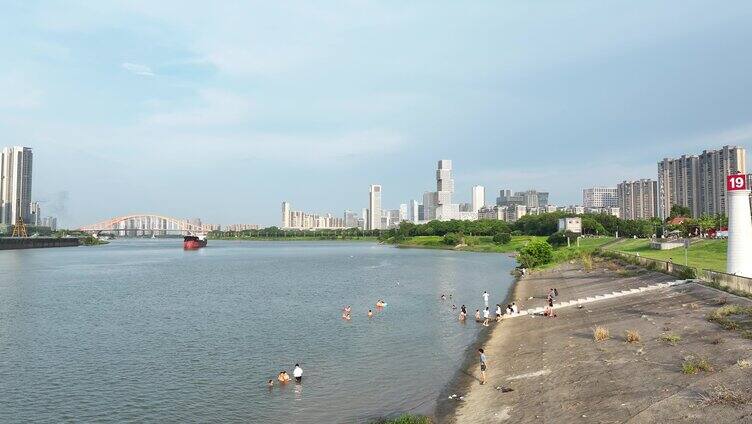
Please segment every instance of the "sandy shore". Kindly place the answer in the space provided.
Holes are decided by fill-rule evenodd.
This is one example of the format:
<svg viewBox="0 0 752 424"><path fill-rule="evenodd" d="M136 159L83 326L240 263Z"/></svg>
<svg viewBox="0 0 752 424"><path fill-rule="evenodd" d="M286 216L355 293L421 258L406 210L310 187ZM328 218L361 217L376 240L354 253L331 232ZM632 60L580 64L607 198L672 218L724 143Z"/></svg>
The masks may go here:
<svg viewBox="0 0 752 424"><path fill-rule="evenodd" d="M556 319L538 316L513 318L496 325L479 343L485 348L489 363L486 385L480 385L476 346L468 350L468 359L450 390L465 398L461 400L440 399L436 419L440 423L546 422L639 423L681 422L686 423L752 423L752 403L747 395L752 393L752 367L739 366L739 360L752 360L752 341L706 320L706 315L722 303L752 306L752 301L693 283L659 289L558 310ZM511 296L524 309L543 306L548 288L557 287L560 302L675 280L668 276L631 267L626 269L600 261L594 271L586 272L574 264L527 276L516 285ZM690 375L682 373L682 363L689 358L707 358L713 369ZM592 339L594 326L607 327L611 336L609 340L596 342ZM626 330L637 330L640 335L640 342L626 343ZM677 336L681 339L671 344L661 338L665 335ZM504 394L497 386L509 387L514 390ZM703 397L715 399L710 405L703 402ZM740 405L733 405L738 399L747 399Z"/></svg>

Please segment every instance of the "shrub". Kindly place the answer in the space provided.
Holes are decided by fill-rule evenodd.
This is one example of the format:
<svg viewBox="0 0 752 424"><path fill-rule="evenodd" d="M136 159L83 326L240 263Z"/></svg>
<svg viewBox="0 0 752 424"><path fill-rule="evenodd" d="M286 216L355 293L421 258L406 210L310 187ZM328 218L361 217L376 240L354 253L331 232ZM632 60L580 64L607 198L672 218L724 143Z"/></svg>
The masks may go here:
<svg viewBox="0 0 752 424"><path fill-rule="evenodd" d="M625 340L626 342L631 343L639 342L640 340L640 335L638 331L636 330L628 330L626 331Z"/></svg>
<svg viewBox="0 0 752 424"><path fill-rule="evenodd" d="M548 243L541 240L533 240L521 249L517 259L521 266L525 268L533 268L551 262L553 258L553 247Z"/></svg>
<svg viewBox="0 0 752 424"><path fill-rule="evenodd" d="M554 246L558 246L567 245L567 239L569 239L572 244L576 243L577 234L573 233L570 231L557 231L549 236L547 240L550 245Z"/></svg>
<svg viewBox="0 0 752 424"><path fill-rule="evenodd" d="M610 338L609 331L606 327L596 326L594 330L593 331L593 337L596 342L599 342L604 341Z"/></svg>
<svg viewBox="0 0 752 424"><path fill-rule="evenodd" d="M697 273L695 269L696 268L686 267L682 267L682 268L678 273L679 278L687 280L690 279L696 279L697 277Z"/></svg>
<svg viewBox="0 0 752 424"><path fill-rule="evenodd" d="M462 242L462 237L460 234L454 233L448 233L444 235L442 240L444 244L452 246L456 246Z"/></svg>
<svg viewBox="0 0 752 424"><path fill-rule="evenodd" d="M583 264L583 268L587 271L592 271L594 267L592 255L588 253L583 252L581 256L581 259Z"/></svg>
<svg viewBox="0 0 752 424"><path fill-rule="evenodd" d="M705 372L709 372L713 370L712 366L706 358L702 357L698 358L692 357L688 357L682 364L682 373L687 374L695 374L701 371Z"/></svg>
<svg viewBox="0 0 752 424"><path fill-rule="evenodd" d="M512 237L510 233L501 232L494 234L493 239L492 239L494 243L499 244L507 244L512 241L511 240Z"/></svg>

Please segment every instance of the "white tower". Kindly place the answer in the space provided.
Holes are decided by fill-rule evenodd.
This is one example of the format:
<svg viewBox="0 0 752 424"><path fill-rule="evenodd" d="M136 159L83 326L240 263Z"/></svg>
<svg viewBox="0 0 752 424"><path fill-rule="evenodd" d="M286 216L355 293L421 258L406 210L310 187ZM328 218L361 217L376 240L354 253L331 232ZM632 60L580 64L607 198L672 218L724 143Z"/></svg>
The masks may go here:
<svg viewBox="0 0 752 424"><path fill-rule="evenodd" d="M371 185L369 191L369 204L367 224L367 229L372 230L381 229L381 220L382 210L381 212L382 189L381 185Z"/></svg>
<svg viewBox="0 0 752 424"><path fill-rule="evenodd" d="M481 208L485 206L485 190L483 186L477 185L472 187L472 212L478 212Z"/></svg>
<svg viewBox="0 0 752 424"><path fill-rule="evenodd" d="M727 273L748 277L752 277L752 219L749 201L750 191L747 186L747 179L745 174L732 174L727 177L727 190L729 218L727 260Z"/></svg>

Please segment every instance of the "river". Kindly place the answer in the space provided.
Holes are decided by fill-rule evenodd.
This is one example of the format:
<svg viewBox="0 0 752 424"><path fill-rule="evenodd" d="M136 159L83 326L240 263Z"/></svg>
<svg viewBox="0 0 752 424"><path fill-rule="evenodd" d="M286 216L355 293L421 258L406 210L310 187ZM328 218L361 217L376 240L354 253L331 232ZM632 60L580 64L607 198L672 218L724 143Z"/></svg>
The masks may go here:
<svg viewBox="0 0 752 424"><path fill-rule="evenodd" d="M484 329L472 320L472 313L482 305L482 291L489 290L493 304L503 300L511 284L514 260L504 255L398 248L362 242L239 242L210 240L208 248L184 252L181 240L122 239L103 246L0 251L0 422L206 422L315 423L363 422L400 412L431 413L444 386L451 380L464 358L466 348ZM296 362L305 370L302 384L277 385L276 374L285 368L290 374ZM459 323L451 304L466 304L471 319L465 324ZM342 306L352 305L352 321L341 319ZM382 297L389 305L381 311L376 311L375 302ZM265 387L268 379L275 379L275 388ZM377 312L369 320L368 308ZM440 301L441 293L453 298Z"/></svg>

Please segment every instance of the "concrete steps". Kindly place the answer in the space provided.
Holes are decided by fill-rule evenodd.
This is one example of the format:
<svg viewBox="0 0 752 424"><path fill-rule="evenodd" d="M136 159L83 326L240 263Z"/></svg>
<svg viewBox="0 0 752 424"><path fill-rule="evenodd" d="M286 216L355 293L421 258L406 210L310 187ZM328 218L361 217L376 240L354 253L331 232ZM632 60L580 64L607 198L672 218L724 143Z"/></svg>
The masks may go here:
<svg viewBox="0 0 752 424"><path fill-rule="evenodd" d="M665 283L660 283L627 290L615 291L610 293L591 296L568 301L554 303L554 309L557 310L561 308L584 305L584 304L637 294L645 292L685 284L693 280L676 280ZM544 313L545 307L538 307L521 311L514 315L504 315L502 319L507 319L529 315L538 315Z"/></svg>

